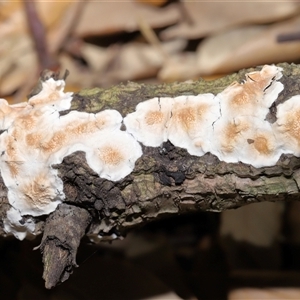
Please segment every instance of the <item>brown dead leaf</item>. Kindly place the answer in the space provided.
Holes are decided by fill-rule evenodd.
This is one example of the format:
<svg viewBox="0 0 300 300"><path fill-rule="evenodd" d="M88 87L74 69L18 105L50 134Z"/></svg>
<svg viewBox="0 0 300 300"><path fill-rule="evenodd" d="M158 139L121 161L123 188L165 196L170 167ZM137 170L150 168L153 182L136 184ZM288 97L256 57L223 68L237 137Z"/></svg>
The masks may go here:
<svg viewBox="0 0 300 300"><path fill-rule="evenodd" d="M223 0L215 2L216 1L190 1L186 0L182 2L181 15L185 16L179 24L167 29L160 34L163 39L171 39L175 37L179 37L191 39L201 38L217 31L225 29L236 25L253 23L256 24L264 24L277 21L286 18L295 14L299 11L299 4L295 2L290 2L286 1L278 2L248 1L231 1Z"/></svg>
<svg viewBox="0 0 300 300"><path fill-rule="evenodd" d="M74 3L79 2L75 0L63 1L51 1L37 0L39 1L35 1L36 5L36 8L40 18L46 28L52 27L53 26L57 24L63 17L67 11L73 4ZM23 4L22 7L23 9Z"/></svg>
<svg viewBox="0 0 300 300"><path fill-rule="evenodd" d="M121 46L115 45L108 48L102 48L91 44L83 43L80 48L81 55L87 62L89 66L85 67L75 62L68 55L60 55L60 61L63 69L67 68L71 72L67 82L72 85L78 84L85 87L100 86L106 86L115 84L121 81L136 80L155 77L163 65L166 61L166 56L171 59L180 53L186 45L186 41L180 39L167 42L161 44L162 51L155 46L136 42L129 43Z"/></svg>
<svg viewBox="0 0 300 300"><path fill-rule="evenodd" d="M80 50L81 50L81 54L82 56L88 64L92 71L99 72L103 72L105 68L106 69L109 62L114 54L114 51L111 49L109 49L86 43L83 43Z"/></svg>
<svg viewBox="0 0 300 300"><path fill-rule="evenodd" d="M86 3L81 1L73 1L73 3L69 3L69 5L57 20L51 27L48 31L47 36L47 40L50 53L55 53L61 48L63 44L75 25L79 16L80 16L81 11Z"/></svg>
<svg viewBox="0 0 300 300"><path fill-rule="evenodd" d="M160 6L166 3L167 3L168 0L135 0L135 2L140 3L151 5L156 6Z"/></svg>
<svg viewBox="0 0 300 300"><path fill-rule="evenodd" d="M153 28L164 27L175 23L179 18L179 13L174 4L163 8L155 7L138 3L132 0L128 0L126 1L111 2L107 1L103 2L93 1L86 3L75 30L75 34L80 37L100 35L105 35L125 31L130 32L139 30L138 18L141 18Z"/></svg>
<svg viewBox="0 0 300 300"><path fill-rule="evenodd" d="M35 83L38 77L38 65L37 56L31 34L28 30L27 21L23 1L16 1L10 2L1 2L0 25L0 37L1 41L0 50L0 95L8 95L20 88L25 92ZM62 35L64 27L61 26L61 22L64 20L64 24L68 23L65 18L72 6L76 5L77 1L59 2L46 2L41 0L35 2L37 11L42 22L47 29L49 43L52 47L51 50L55 51L59 48L59 44L63 39ZM29 72L34 75L28 77ZM59 24L60 28L56 28Z"/></svg>
<svg viewBox="0 0 300 300"><path fill-rule="evenodd" d="M1 40L10 34L16 34L16 33L24 31L24 16L23 11L19 8L21 8L21 4L20 1L13 1L7 2L9 1L5 2L2 2L0 8L1 8L0 17L0 36Z"/></svg>
<svg viewBox="0 0 300 300"><path fill-rule="evenodd" d="M95 73L91 72L87 67L85 67L78 63L78 62L68 55L64 53L62 53L59 57L59 61L62 67L61 69L63 70L67 70L69 71L69 75L67 79L67 84L71 86L75 86L79 87L84 88L92 87L92 83L95 77Z"/></svg>
<svg viewBox="0 0 300 300"><path fill-rule="evenodd" d="M281 43L276 42L279 34L295 32L296 28L300 28L300 15L289 20L280 22L267 26L251 25L222 32L213 36L209 37L199 45L197 52L197 63L199 74L204 75L219 73L226 73L235 71L240 69L257 65L276 63L285 61L292 62L300 58L300 41Z"/></svg>
<svg viewBox="0 0 300 300"><path fill-rule="evenodd" d="M157 76L160 81L165 82L183 81L193 79L195 79L198 75L196 54L193 52L184 52L178 53L173 55L168 59L164 61L163 65Z"/></svg>
<svg viewBox="0 0 300 300"><path fill-rule="evenodd" d="M24 34L28 32L27 23L24 9L24 5L23 1L18 0L16 1L2 1L0 5L1 10L0 17L0 37L6 37L10 34L18 34L16 33ZM46 1L40 0L35 2L36 8L40 18L45 26L48 28L55 25L62 17L66 12L76 1L71 1Z"/></svg>
<svg viewBox="0 0 300 300"><path fill-rule="evenodd" d="M266 288L262 289L254 288L241 288L230 291L228 296L228 300L242 300L240 299L247 300L259 299L261 300L265 299L266 300L291 300L300 299L300 289L298 288Z"/></svg>
<svg viewBox="0 0 300 300"><path fill-rule="evenodd" d="M172 57L182 50L186 45L185 41L181 40L176 40L168 42L160 44L163 51L159 51L155 45L151 45L139 43L131 43L123 46L120 51L116 56L115 61L111 68L105 75L106 79L113 83L121 81L130 80L139 80L145 78L150 78L156 75L166 61L166 57Z"/></svg>
<svg viewBox="0 0 300 300"><path fill-rule="evenodd" d="M235 61L236 57L232 57L239 47L244 45L249 41L255 40L258 34L262 32L265 28L265 26L257 25L252 25L244 27L238 27L228 31L224 31L212 36L205 39L199 46L197 52L197 62L198 72L202 75L206 75L218 73L225 73L235 69L236 65ZM230 69L232 70L227 70L229 66L227 64L228 60L230 61ZM226 63L227 69L223 67ZM242 63L245 63L246 57ZM255 56L254 52L251 57Z"/></svg>
<svg viewBox="0 0 300 300"><path fill-rule="evenodd" d="M162 64L164 59L160 52L154 46L150 46L145 44L137 43L130 43L120 48L118 54L117 52L112 65L110 69L104 75L99 83L101 82L106 85L121 81L132 80L137 80L143 78L151 77L155 76Z"/></svg>
<svg viewBox="0 0 300 300"><path fill-rule="evenodd" d="M36 70L37 63L36 56L33 50L32 40L26 35L18 36L11 35L9 39L4 40L1 46L0 57L0 95L6 95L10 94L15 91L18 87L28 80L28 73L35 74Z"/></svg>

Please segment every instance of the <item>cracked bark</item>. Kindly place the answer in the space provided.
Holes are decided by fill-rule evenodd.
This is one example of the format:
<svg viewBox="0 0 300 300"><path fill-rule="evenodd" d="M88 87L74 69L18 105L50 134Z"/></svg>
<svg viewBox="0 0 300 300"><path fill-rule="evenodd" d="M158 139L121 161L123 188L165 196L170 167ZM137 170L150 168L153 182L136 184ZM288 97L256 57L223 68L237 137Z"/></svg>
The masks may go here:
<svg viewBox="0 0 300 300"><path fill-rule="evenodd" d="M46 219L37 217L41 229L44 233L41 246L44 264L44 276L46 287L50 288L67 279L75 263L76 252L81 238L84 234L106 237L124 235L130 230L149 221L172 214L181 214L197 211L221 211L226 209L235 208L251 203L265 201L279 201L298 200L300 180L300 159L290 155L283 155L274 167L255 168L242 163L236 164L222 162L210 154L199 157L189 155L186 150L175 147L168 142L159 147L143 147L143 155L137 162L133 172L118 182L113 182L100 178L87 166L84 152L77 152L66 157L62 163L56 166L64 183L65 202ZM123 116L133 111L139 102L155 97L166 96L193 95L210 92L216 94L223 90L235 80L242 81L246 73L256 69L248 69L211 82L201 81L190 83L165 84L158 86L133 83L123 84L104 90L99 88L84 90L74 96L71 109L60 114L64 115L72 110L96 112L109 108L117 109ZM268 120L272 123L276 117L276 106L294 95L299 94L300 69L298 65L282 64L284 77L280 80L285 88L269 111ZM9 206L7 200L7 190L0 179L1 192L0 201L0 218L3 219ZM2 220L0 226L0 234L4 235Z"/></svg>
<svg viewBox="0 0 300 300"><path fill-rule="evenodd" d="M86 209L66 204L61 204L46 220L43 236L40 247L43 256L44 270L43 277L45 281L46 288L53 288L57 283L66 281L72 272L72 267L77 267L76 260L76 255L80 240L85 233L87 226L91 222L91 217Z"/></svg>

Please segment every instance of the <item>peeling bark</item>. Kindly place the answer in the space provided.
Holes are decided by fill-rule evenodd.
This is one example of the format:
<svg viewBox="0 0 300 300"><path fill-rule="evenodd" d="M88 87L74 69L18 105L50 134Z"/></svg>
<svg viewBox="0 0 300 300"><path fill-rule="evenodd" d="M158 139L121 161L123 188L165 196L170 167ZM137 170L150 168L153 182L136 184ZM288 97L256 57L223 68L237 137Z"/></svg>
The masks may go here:
<svg viewBox="0 0 300 300"><path fill-rule="evenodd" d="M221 211L226 209L235 208L251 203L265 201L279 201L298 200L300 180L300 159L290 155L283 155L274 167L255 168L242 163L236 164L222 162L210 153L200 157L189 155L186 150L174 147L171 143L167 142L160 147L143 147L143 155L137 162L133 172L117 183L101 178L87 165L84 152L77 152L70 155L59 165L53 166L59 170L59 175L63 181L66 201L46 219L44 226L44 234L41 246L44 264L44 278L48 289L68 278L75 263L76 252L81 238L84 234L114 238L139 225L170 214L181 214L197 211ZM123 84L105 90L99 88L84 90L74 96L71 109L60 114L64 115L73 110L97 113L103 109L112 108L117 110L124 116L133 111L139 102L155 97L166 96L193 95L210 92L217 94L235 80L242 81L245 74L256 69L248 69L208 83L202 80L191 83L175 83L156 86L133 83ZM284 84L284 89L271 109L268 118L271 122L276 116L276 106L294 95L299 94L300 69L299 65L279 64L283 69L283 77L280 81ZM3 219L8 208L7 191L0 177L1 194L0 201L0 218ZM44 219L36 216L42 231ZM4 234L2 221L0 223L0 234Z"/></svg>

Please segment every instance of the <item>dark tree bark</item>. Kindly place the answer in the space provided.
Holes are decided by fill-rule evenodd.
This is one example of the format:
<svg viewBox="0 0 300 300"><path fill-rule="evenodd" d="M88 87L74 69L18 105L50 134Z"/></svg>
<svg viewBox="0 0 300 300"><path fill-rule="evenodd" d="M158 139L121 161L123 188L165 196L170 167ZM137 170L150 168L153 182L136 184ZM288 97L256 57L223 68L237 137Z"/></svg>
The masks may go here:
<svg viewBox="0 0 300 300"><path fill-rule="evenodd" d="M42 218L37 218L44 233L41 246L44 264L44 277L48 289L67 279L75 262L75 258L80 239L85 233L113 238L149 221L173 214L182 214L198 211L214 211L219 212L226 209L235 208L251 203L265 201L279 201L298 200L300 180L300 159L291 155L283 155L274 167L257 168L241 163L235 164L223 162L209 153L201 157L189 155L186 150L174 147L171 143L167 142L160 147L143 147L143 155L137 162L133 172L118 182L113 182L100 178L87 165L84 152L77 152L65 158L61 165L55 165L64 183L65 203L60 205L44 222ZM245 74L255 69L250 69L210 82L201 80L193 83L175 83L156 86L133 83L121 84L105 90L99 88L84 90L74 96L71 110L75 110L95 113L108 108L116 109L124 116L133 111L139 102L158 96L194 95L210 92L216 94L224 89L234 81L242 81ZM275 118L276 108L278 104L299 93L300 67L296 65L282 64L284 77L280 80L284 85L284 89L279 96L268 117L271 120ZM2 220L8 208L6 188L1 180L0 216ZM2 222L0 234L4 235ZM66 115L69 110L61 113Z"/></svg>
<svg viewBox="0 0 300 300"><path fill-rule="evenodd" d="M61 204L58 209L49 216L46 221L42 240L40 247L43 254L44 272L43 277L45 280L46 288L52 288L58 283L67 280L72 270L72 268L77 266L76 261L76 254L81 239L85 233L87 226L91 221L91 217L86 209L66 204Z"/></svg>

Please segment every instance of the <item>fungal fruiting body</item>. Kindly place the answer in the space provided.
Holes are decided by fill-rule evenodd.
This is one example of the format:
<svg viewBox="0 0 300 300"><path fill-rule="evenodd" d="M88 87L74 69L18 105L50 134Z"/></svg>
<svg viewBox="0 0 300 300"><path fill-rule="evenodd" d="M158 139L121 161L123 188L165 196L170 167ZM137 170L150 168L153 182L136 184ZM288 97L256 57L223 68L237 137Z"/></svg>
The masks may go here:
<svg viewBox="0 0 300 300"><path fill-rule="evenodd" d="M59 112L71 108L72 94L63 92L65 81L50 79L44 82L41 92L31 98L25 103L10 105L4 100L0 99L0 164L1 174L8 191L8 199L11 207L4 222L5 230L22 240L28 234L35 234L34 217L50 213L64 200L63 183L53 165L61 163L66 156L77 151L85 151L88 165L102 178L113 181L118 181L131 173L138 158L142 156L141 144L151 147L158 147L168 140L175 146L186 149L191 155L201 156L208 152L217 156L220 160L230 163L242 162L258 167L273 166L284 152L300 156L300 96L295 96L278 105L277 110L277 120L271 124L266 118L270 108L284 87L278 80L282 77L282 68L266 65L259 71L247 74L245 82L232 84L219 94L182 95L174 98L168 97L158 97L144 101L138 104L135 111L123 118L117 110L105 110L95 114L75 111L70 112L61 116ZM121 125L125 125L126 130L121 130Z"/></svg>
<svg viewBox="0 0 300 300"><path fill-rule="evenodd" d="M300 156L300 138L299 140L300 132L300 96L294 96L287 101L283 103L278 105L277 110L277 125L276 130L277 128L279 138L283 141L285 153L292 153L296 156Z"/></svg>
<svg viewBox="0 0 300 300"><path fill-rule="evenodd" d="M146 146L158 147L164 142L168 140L167 128L171 115L172 108L173 98L163 97L165 98L154 98L143 102L138 104L136 108L136 112L128 115L124 119L124 123L126 127L128 132L134 136L137 140Z"/></svg>
<svg viewBox="0 0 300 300"><path fill-rule="evenodd" d="M210 149L211 137L213 133L213 123L220 117L220 110L218 98L211 94L201 94L203 95L191 96L182 96L174 98L171 114L171 117L168 124L168 138L171 143L178 147L189 149L189 154L200 156L205 154Z"/></svg>
<svg viewBox="0 0 300 300"><path fill-rule="evenodd" d="M101 177L114 181L119 180L127 175L133 170L135 162L142 154L141 146L128 132L120 130L123 118L117 110L105 110L95 114L73 111L61 117L59 112L70 108L72 97L72 93L63 93L65 81L61 80L56 81L52 78L43 83L43 88L41 92L30 99L26 104L9 106L4 99L0 104L0 111L2 117L0 141L1 155L0 162L1 174L8 189L8 200L12 207L7 214L7 218L4 225L6 231L14 233L19 239L24 238L26 230L33 233L33 222L29 219L25 222L21 220L24 216L37 216L50 213L56 209L57 205L64 200L63 183L52 165L61 163L64 157L76 151L85 151L88 165Z"/></svg>
<svg viewBox="0 0 300 300"><path fill-rule="evenodd" d="M135 111L124 118L124 123L128 131L140 142L149 146L159 146L167 139L177 147L185 148L192 155L200 156L208 152L217 156L220 160L230 163L244 162L257 167L274 165L282 153L287 153L280 138L275 134L274 125L265 120L271 106L277 98L279 93L283 90L283 84L278 81L282 76L281 69L275 66L264 66L260 72L253 72L246 75L246 81L242 84L235 82L218 95L208 94L202 94L195 96L181 96L173 98L156 98L139 103ZM159 115L154 124L148 122L149 115ZM169 103L162 107L162 103Z"/></svg>
<svg viewBox="0 0 300 300"><path fill-rule="evenodd" d="M242 84L235 82L216 96L220 99L220 118L214 123L214 141L213 146L209 151L217 156L221 160L234 163L241 162L251 164L256 167L270 166L275 164L283 152L282 145L278 139L274 134L272 126L269 122L265 120L271 106L277 98L279 93L283 90L283 84L277 81L282 76L281 69L274 66L266 66L259 72L253 72L246 75L246 81Z"/></svg>

